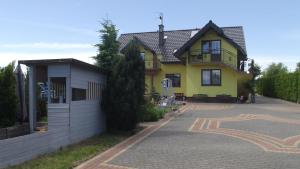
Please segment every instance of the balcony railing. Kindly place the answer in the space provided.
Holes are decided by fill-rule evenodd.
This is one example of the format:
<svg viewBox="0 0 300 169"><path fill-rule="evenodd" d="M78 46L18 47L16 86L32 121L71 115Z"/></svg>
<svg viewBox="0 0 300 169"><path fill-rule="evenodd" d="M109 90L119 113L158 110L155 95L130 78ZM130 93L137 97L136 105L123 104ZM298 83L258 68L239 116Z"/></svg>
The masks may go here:
<svg viewBox="0 0 300 169"><path fill-rule="evenodd" d="M235 69L237 69L237 55L225 49L222 49L218 50L210 50L209 52L205 53L199 50L190 51L189 56L189 64L224 64L231 67Z"/></svg>

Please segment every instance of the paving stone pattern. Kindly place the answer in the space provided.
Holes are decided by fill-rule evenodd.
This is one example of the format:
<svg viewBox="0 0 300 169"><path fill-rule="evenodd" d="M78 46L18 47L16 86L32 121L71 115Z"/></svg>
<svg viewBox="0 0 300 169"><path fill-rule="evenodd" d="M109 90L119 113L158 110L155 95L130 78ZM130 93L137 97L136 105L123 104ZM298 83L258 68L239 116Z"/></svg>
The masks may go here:
<svg viewBox="0 0 300 169"><path fill-rule="evenodd" d="M300 136L300 105L294 104L279 100L262 97L257 97L257 104L226 104L204 103L191 103L182 109L182 114L170 120L158 128L142 140L136 142L108 160L102 166L98 165L99 168L115 168L164 169L181 169L185 168L190 169L296 169L300 168Z"/></svg>

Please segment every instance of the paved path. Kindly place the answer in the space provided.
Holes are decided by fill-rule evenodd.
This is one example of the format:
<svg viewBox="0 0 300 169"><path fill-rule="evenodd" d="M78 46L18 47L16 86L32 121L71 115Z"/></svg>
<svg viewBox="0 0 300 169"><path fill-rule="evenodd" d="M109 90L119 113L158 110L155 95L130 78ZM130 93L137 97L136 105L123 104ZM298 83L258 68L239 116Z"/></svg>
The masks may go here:
<svg viewBox="0 0 300 169"><path fill-rule="evenodd" d="M300 105L294 104L279 100L261 97L257 97L257 104L223 104L195 103L189 104L181 109L181 114L175 118L171 117L150 126L134 138L128 140L82 165L77 168L88 168L127 169L133 168L148 169L180 169L184 168L193 169L287 169L296 169L300 168Z"/></svg>

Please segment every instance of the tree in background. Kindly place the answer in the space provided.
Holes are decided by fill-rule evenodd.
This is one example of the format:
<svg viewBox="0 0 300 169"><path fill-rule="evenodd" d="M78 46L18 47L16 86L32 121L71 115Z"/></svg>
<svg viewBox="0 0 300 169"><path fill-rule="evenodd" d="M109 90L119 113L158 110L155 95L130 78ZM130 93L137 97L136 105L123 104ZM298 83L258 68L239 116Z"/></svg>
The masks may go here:
<svg viewBox="0 0 300 169"><path fill-rule="evenodd" d="M280 74L284 74L288 73L288 70L286 66L282 63L273 63L267 67L263 72L263 74L262 72L263 77L270 77L275 76Z"/></svg>
<svg viewBox="0 0 300 169"><path fill-rule="evenodd" d="M107 112L108 124L110 128L120 130L131 130L135 128L137 123L141 106L144 104L145 80L145 73L144 75L145 68L144 61L140 57L140 52L138 44L136 40L132 40L126 47L124 54L119 61L116 66L111 76L112 80L111 87L107 88L106 99L108 99L105 104Z"/></svg>
<svg viewBox="0 0 300 169"><path fill-rule="evenodd" d="M298 62L296 66L296 68L295 72L299 72L300 74L300 62Z"/></svg>
<svg viewBox="0 0 300 169"><path fill-rule="evenodd" d="M119 57L118 58L119 48L119 44L117 40L117 36L118 32L116 29L115 25L109 20L104 20L103 24L102 22L102 26L103 28L98 32L102 35L100 35L101 43L94 45L99 48L98 49L98 54L94 57L92 57L96 60L96 64L103 70L109 73L112 71L114 63L116 63Z"/></svg>
<svg viewBox="0 0 300 169"><path fill-rule="evenodd" d="M7 66L1 69L0 70L0 127L5 127L14 125L16 121L16 115L18 108L17 103L18 105L18 99L16 93L16 80L14 74L14 63L12 63Z"/></svg>
<svg viewBox="0 0 300 169"><path fill-rule="evenodd" d="M276 64L272 63L267 69L265 69L263 76L258 79L257 82L257 89L258 93L265 96L278 98L299 103L300 101L300 74L296 72L300 69L297 69L297 67L295 72L288 72L287 67L282 64L283 63ZM296 67L300 66L299 62Z"/></svg>
<svg viewBox="0 0 300 169"><path fill-rule="evenodd" d="M261 69L259 65L255 63L253 59L252 58L250 65L248 66L250 66L249 71L252 75L252 78L248 83L249 86L248 87L250 91L251 95L251 103L255 103L255 81L257 77L261 74Z"/></svg>

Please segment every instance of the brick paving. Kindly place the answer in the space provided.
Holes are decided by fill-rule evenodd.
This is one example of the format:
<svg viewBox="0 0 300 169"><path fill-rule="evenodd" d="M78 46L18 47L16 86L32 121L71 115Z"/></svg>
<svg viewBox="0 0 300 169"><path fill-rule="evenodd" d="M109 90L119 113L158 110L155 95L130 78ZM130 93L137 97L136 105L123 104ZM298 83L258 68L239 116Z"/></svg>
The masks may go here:
<svg viewBox="0 0 300 169"><path fill-rule="evenodd" d="M158 123L152 123L144 130L137 135L116 146L106 152L99 155L80 166L78 168L132 169L132 168L147 169L180 169L185 168L194 169L257 169L295 169L300 168L300 105L293 104L278 100L261 97L257 97L257 104L227 104L193 103L183 107L176 117L169 117Z"/></svg>
<svg viewBox="0 0 300 169"><path fill-rule="evenodd" d="M184 112L185 112L185 107L188 107L186 106L182 106L175 114L171 113L166 114L165 118L164 118L157 122L152 123L148 123L144 125L145 129L133 136L118 144L113 147L82 164L76 167L76 169L128 169L135 169L131 167L127 167L119 165L107 164L107 162L111 161L113 158L122 153L135 144L142 140L149 135L158 129L166 124L175 117L173 116L180 115Z"/></svg>
<svg viewBox="0 0 300 169"><path fill-rule="evenodd" d="M300 154L300 148L297 147L300 142L300 135L291 136L283 139L278 138L267 135L261 134L254 132L239 130L236 129L220 128L221 123L224 122L254 120L258 120L256 119L274 122L292 124L296 124L300 126L300 120L289 119L276 117L269 115L259 114L261 115L251 114L241 114L238 116L233 117L217 118L208 118L210 119L203 118L199 118L194 122L189 131L194 132L202 132L218 134L222 134L228 136L238 138L247 141L256 145L260 147L265 151L283 153L295 153Z"/></svg>

